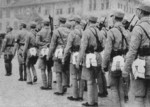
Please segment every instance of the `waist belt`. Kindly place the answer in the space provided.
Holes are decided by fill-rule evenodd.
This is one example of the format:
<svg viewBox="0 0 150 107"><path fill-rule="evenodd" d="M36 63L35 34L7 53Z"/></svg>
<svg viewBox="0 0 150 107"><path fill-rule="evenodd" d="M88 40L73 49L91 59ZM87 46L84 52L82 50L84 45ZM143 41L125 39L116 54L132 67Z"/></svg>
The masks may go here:
<svg viewBox="0 0 150 107"><path fill-rule="evenodd" d="M14 45L6 45L6 47L14 47Z"/></svg>
<svg viewBox="0 0 150 107"><path fill-rule="evenodd" d="M72 52L78 52L80 47L78 45L77 47L73 47L72 50Z"/></svg>
<svg viewBox="0 0 150 107"><path fill-rule="evenodd" d="M114 57L120 55L125 55L127 53L128 49L124 49L126 50L119 50L115 51L113 50L111 54L111 57Z"/></svg>
<svg viewBox="0 0 150 107"><path fill-rule="evenodd" d="M19 43L20 46L24 46L26 44L24 43Z"/></svg>
<svg viewBox="0 0 150 107"><path fill-rule="evenodd" d="M146 48L140 48L138 52L139 56L150 56L150 48L148 47Z"/></svg>

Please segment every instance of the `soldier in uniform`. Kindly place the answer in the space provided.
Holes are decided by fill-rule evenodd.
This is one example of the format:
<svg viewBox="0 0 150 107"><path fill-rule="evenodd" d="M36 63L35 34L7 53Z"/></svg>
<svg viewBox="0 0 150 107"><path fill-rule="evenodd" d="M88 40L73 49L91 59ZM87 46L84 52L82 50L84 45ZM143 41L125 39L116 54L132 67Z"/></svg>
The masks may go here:
<svg viewBox="0 0 150 107"><path fill-rule="evenodd" d="M100 71L99 75L98 76L97 83L98 81L99 94L98 92L99 97L106 97L108 94L107 90L107 86L105 74L104 72ZM100 29L100 34L103 38L103 48L104 48L106 41L107 37L107 33L108 31L106 27L107 26L106 23L106 19L105 18L101 18L100 23L101 23L100 26L101 31ZM102 53L102 58L103 56L103 51Z"/></svg>
<svg viewBox="0 0 150 107"><path fill-rule="evenodd" d="M51 69L52 65L52 60L50 59L46 59L46 55L48 54L42 55L42 50L44 49L48 49L48 48L50 44L52 34L51 36L50 33L51 32L49 27L50 25L49 21L45 20L43 23L44 27L37 33L36 41L39 51L39 67L41 70L42 79L43 83L43 86L39 87L43 90L51 90L52 88L52 73ZM47 76L46 73L46 68L47 70Z"/></svg>
<svg viewBox="0 0 150 107"><path fill-rule="evenodd" d="M76 66L79 70L80 66L80 65L83 61L82 68L82 79L87 81L88 93L87 91L88 102L81 104L84 106L90 106L95 107L93 106L98 106L98 93L97 86L96 82L97 76L99 73L101 69L101 64L102 60L100 52L101 52L102 48L102 41L103 43L101 36L100 36L98 28L96 27L97 17L92 16L90 17L89 18L89 24L88 28L84 31L82 36L80 50L78 60ZM91 61L93 62L90 62Z"/></svg>
<svg viewBox="0 0 150 107"><path fill-rule="evenodd" d="M19 72L20 76L19 81L26 81L26 63L25 65L26 57L26 53L23 53L25 42L25 40L27 36L29 33L26 28L26 24L25 23L21 23L20 25L20 29L16 36L15 41L15 47L13 53L15 55L17 49L17 53L19 65Z"/></svg>
<svg viewBox="0 0 150 107"><path fill-rule="evenodd" d="M121 75L122 71L120 70L112 71L112 69L109 69L111 63L112 62L114 57L119 56L123 56L127 51L127 42L129 38L129 36L127 32L124 27L123 28L122 22L124 15L123 11L117 10L111 15L112 19L114 25L113 25L114 27L108 31L107 36L104 52L104 56L102 66L103 71L106 72L109 70L109 71L110 73L110 83L112 102L112 107L121 107L121 94L120 96L121 90ZM116 64L115 66L117 66Z"/></svg>
<svg viewBox="0 0 150 107"><path fill-rule="evenodd" d="M26 38L25 43L25 47L23 51L23 53L27 53L26 67L27 69L27 84L32 84L32 78L30 70L31 69L33 73L34 79L33 77L33 82L36 82L37 81L37 77L36 70L34 66L35 65L38 58L37 54L36 39L36 23L32 22L30 25L30 29L29 34Z"/></svg>
<svg viewBox="0 0 150 107"><path fill-rule="evenodd" d="M80 70L76 69L75 64L76 64L77 56L76 58L75 54L79 54L80 45L82 36L82 32L83 30L80 24L81 20L82 19L78 16L75 16L73 20L75 21L75 30L72 31L69 35L67 40L67 44L64 52L64 57L62 61L64 63L67 57L67 56L70 52L71 51L70 67L70 72L72 83L73 88L72 89L72 96L68 97L68 99L72 101L76 101L83 100L83 80L81 78L81 68Z"/></svg>
<svg viewBox="0 0 150 107"><path fill-rule="evenodd" d="M134 100L134 107L149 107L150 105L150 70L149 66L150 64L150 51L149 53L150 47L150 34L149 30L150 26L150 18L149 20L150 12L150 6L144 5L144 4L140 6L137 9L136 13L137 15L140 20L136 26L134 28L132 33L131 40L129 48L129 50L126 56L126 60L124 69L123 76L125 78L129 77L128 76L131 72L132 71L131 68L133 61L139 56L140 59L144 59L145 61L145 65L144 67L145 71L144 76L145 74L145 79L138 78L133 80L131 85L133 85L133 87L132 88L135 99ZM146 103L146 99L148 99L149 103Z"/></svg>
<svg viewBox="0 0 150 107"><path fill-rule="evenodd" d="M6 76L10 76L12 73L12 60L14 56L13 55L13 51L14 45L15 41L14 43L15 39L14 36L12 32L13 28L12 27L8 27L6 28L7 32L6 30L7 33L4 39L2 47L2 51L0 52L4 52L4 59L6 72Z"/></svg>
<svg viewBox="0 0 150 107"><path fill-rule="evenodd" d="M66 27L65 22L66 24L66 18L62 17L59 17L59 27L56 29L54 31L51 42L49 50L48 59L53 57L54 63L54 71L56 72L57 86L57 92L53 93L56 95L63 95L66 91L67 87L65 86L68 86L69 78L67 72L69 64L68 66L63 66L62 63L63 52L65 47L67 43L67 39L70 32L70 30Z"/></svg>

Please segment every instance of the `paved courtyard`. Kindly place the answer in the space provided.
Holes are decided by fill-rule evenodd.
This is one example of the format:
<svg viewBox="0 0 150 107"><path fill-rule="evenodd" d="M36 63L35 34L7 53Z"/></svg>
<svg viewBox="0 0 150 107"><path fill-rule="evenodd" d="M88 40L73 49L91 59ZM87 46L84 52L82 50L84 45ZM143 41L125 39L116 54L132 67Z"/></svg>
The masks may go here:
<svg viewBox="0 0 150 107"><path fill-rule="evenodd" d="M0 107L81 107L82 102L74 102L66 100L68 95L69 97L70 89L68 91L64 96L56 96L53 94L55 91L56 84L53 84L53 90L45 91L40 90L40 87L42 84L40 72L41 71L37 70L38 78L38 79L37 83L31 86L32 85L27 85L26 82L19 82L18 80L19 76L18 69L18 64L17 59L16 57L13 61L13 75L9 77L7 77L5 76L5 72L3 60L1 57L0 62ZM109 96L106 98L99 98L99 107L111 107L112 99L109 94ZM124 104L124 107L132 107L134 106L129 106L130 103L132 103L132 99L129 104ZM85 95L84 99L86 102L86 92ZM108 90L110 94L110 92L112 91ZM36 67L37 69L37 64Z"/></svg>

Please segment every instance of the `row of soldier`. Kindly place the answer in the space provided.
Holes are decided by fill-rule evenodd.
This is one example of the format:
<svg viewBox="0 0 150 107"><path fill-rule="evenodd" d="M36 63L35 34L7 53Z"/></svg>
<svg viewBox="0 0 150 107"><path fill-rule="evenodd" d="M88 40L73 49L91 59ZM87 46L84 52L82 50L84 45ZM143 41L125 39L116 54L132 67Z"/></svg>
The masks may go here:
<svg viewBox="0 0 150 107"><path fill-rule="evenodd" d="M150 64L149 59L149 53L148 51L150 47L149 44L150 33L148 29L150 27L149 23L150 7L145 5L140 5L137 9L136 13L139 19L139 21L134 28L132 32L129 31L127 25L123 22L124 17L124 13L118 10L114 12L111 16L112 21L114 25L109 28L105 25L104 21L99 24L102 26L97 26L97 17L91 15L88 19L88 24L78 16L74 16L73 18L69 20L71 23L66 22L66 18L60 16L58 20L59 26L53 31L53 35L51 35L50 25L49 21L44 21L42 29L36 33L36 23L30 23L30 30L25 29L27 27L25 23L21 23L19 32L17 32L15 38L13 36L12 28L10 27L7 28L7 34L5 38L3 43L2 52L4 52L4 58L6 70L6 75L10 76L12 72L12 65L11 61L15 55L17 50L18 61L19 63L19 72L20 76L19 81L27 81L27 84L33 85L32 84L37 81L37 77L36 70L34 66L39 58L39 68L41 71L41 73L43 84L40 88L43 90L52 90L52 66L55 73L56 73L57 89L54 94L61 96L65 94L68 88L72 83L72 95L66 98L72 101L83 101L84 88L87 84L87 102L82 104L84 106L98 106L98 95L101 97L107 97L108 94L107 89L107 84L105 74L105 72L109 72L109 84L111 91L111 95L113 102L111 105L113 107L122 107L121 98L121 92L120 87L122 87L124 94L124 100L128 102L128 93L131 85L133 85L134 97L135 95L134 104L135 107L146 107L144 100L149 93L150 88L150 83L149 79L150 73L148 65ZM132 64L136 58L143 57L146 62L144 77L147 79L139 77L137 79L132 71ZM33 79L32 81L31 70L33 74ZM130 80L132 80L133 84L130 84ZM126 60L124 59L126 55Z"/></svg>

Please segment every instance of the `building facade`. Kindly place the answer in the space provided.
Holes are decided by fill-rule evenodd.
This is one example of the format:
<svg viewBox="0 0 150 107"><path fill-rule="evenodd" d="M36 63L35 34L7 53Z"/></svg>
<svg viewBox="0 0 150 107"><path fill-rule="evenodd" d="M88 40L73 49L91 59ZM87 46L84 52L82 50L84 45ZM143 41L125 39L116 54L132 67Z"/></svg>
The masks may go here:
<svg viewBox="0 0 150 107"><path fill-rule="evenodd" d="M27 22L27 23L34 18L37 18L48 19L49 14L55 19L56 19L61 15L66 16L64 17L69 17L70 15L77 14L83 17L90 15L95 15L99 17L104 16L108 16L111 10L112 11L114 9L121 9L127 14L134 14L135 10L135 5L136 7L139 3L138 0L0 0L0 32L4 32L6 27L10 25L16 29L18 29L18 27L19 23L23 20Z"/></svg>

